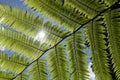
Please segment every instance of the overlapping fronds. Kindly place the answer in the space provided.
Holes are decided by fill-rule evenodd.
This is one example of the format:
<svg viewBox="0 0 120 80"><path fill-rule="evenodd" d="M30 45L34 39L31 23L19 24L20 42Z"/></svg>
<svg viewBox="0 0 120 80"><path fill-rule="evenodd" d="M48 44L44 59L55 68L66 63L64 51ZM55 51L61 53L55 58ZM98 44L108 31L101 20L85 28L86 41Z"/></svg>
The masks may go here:
<svg viewBox="0 0 120 80"><path fill-rule="evenodd" d="M1 63L0 68L2 71L7 71L8 69L8 72L17 73L21 72L25 67L28 63L29 65L29 61L26 59L22 57L15 55L13 55L9 57L8 54L6 54L2 52L0 52L0 65Z"/></svg>
<svg viewBox="0 0 120 80"><path fill-rule="evenodd" d="M71 72L70 76L71 76L70 80L84 80L88 79L87 63L87 56L84 52L83 50L85 49L83 45L83 41L82 32L80 32L80 31L76 33L71 36L66 40L67 44L67 50L69 57L68 56L70 63L70 72Z"/></svg>
<svg viewBox="0 0 120 80"><path fill-rule="evenodd" d="M45 59L40 59L38 60L33 64L30 66L29 71L29 76L30 74L29 80L48 80L48 78L47 65Z"/></svg>
<svg viewBox="0 0 120 80"><path fill-rule="evenodd" d="M48 63L50 68L50 75L51 73L50 78L52 80L69 80L68 71L68 64L65 51L64 48L64 46L63 45L59 45L57 46L53 49L51 50L47 56Z"/></svg>
<svg viewBox="0 0 120 80"><path fill-rule="evenodd" d="M28 36L25 35L18 32L13 31L6 28L1 27L0 30L0 45L3 46L8 49L11 49L16 52L20 54L22 54L26 56L27 57L31 57L31 55L33 59L36 58L43 53L41 46L36 42L33 42L33 39L28 37ZM45 46L46 47L48 46L43 45L43 46L43 50ZM4 32L3 30L4 28Z"/></svg>
<svg viewBox="0 0 120 80"><path fill-rule="evenodd" d="M87 40L83 37L87 34L88 43L90 46L91 51L92 67L94 72L96 76L96 80L114 80L112 73L117 77L116 79L120 80L120 57L119 53L120 49L120 31L119 27L120 23L120 0L24 0L23 2L35 11L38 11L38 15L40 13L59 23L59 24L53 25L50 21L46 22L40 17L28 12L21 9L16 8L5 5L4 6L0 4L0 45L6 49L16 52L16 54L7 54L0 51L0 80L57 80L88 80L87 54L85 54L84 49L85 51L84 40ZM86 30L86 34L82 33L84 26ZM45 34L42 33L42 37L45 36L44 38L41 38L41 32L44 32Z"/></svg>
<svg viewBox="0 0 120 80"><path fill-rule="evenodd" d="M73 29L79 26L79 25L86 21L87 18L81 13L79 12L81 11L77 10L71 6L69 5L61 5L61 2L57 0L25 0L24 2L29 5L29 6L35 10L39 11L39 12L44 14L45 15L46 15L53 20L55 20L59 22L61 24L65 25L65 27L66 27L70 30L75 30Z"/></svg>
<svg viewBox="0 0 120 80"><path fill-rule="evenodd" d="M92 21L88 24L86 26L86 33L88 37L88 40L90 44L91 52L92 53L91 56L93 65L93 69L96 75L96 80L112 80L112 78L110 74L110 72L107 61L107 52L104 50L108 47L104 44L107 42L104 41L105 35L103 34L105 29L104 25L103 24L103 19L102 17L98 17L98 18Z"/></svg>
<svg viewBox="0 0 120 80"><path fill-rule="evenodd" d="M99 1L93 0L65 0L65 3L63 4L67 5L71 6L70 5L77 10L84 14L89 18L91 18L95 17L98 13L106 8L105 4L101 4Z"/></svg>
<svg viewBox="0 0 120 80"><path fill-rule="evenodd" d="M21 9L16 8L14 7L15 8L6 5L2 6L4 5L0 5L0 12L1 10L0 19L0 23L4 23L5 24L9 26L7 27L13 27L11 28L15 29L20 32L29 36L33 38L37 38L35 37L40 33L38 32L45 31L46 36L43 40L45 44L46 43L50 45L55 44L55 42L56 42L62 38L64 34L63 33L65 33L64 30L60 29L57 25L56 27L58 27L53 29L56 31L58 31L56 34L54 31L54 33L48 28L50 27L54 27L56 26L50 25L47 24L51 22L44 22L43 18L38 17L40 16L35 17L37 16L34 16L34 14L30 13L29 14L27 10L26 12ZM53 39L55 40L53 43ZM39 39L36 40L40 41ZM45 28L44 26L45 24ZM60 31L61 33L59 33ZM47 37L47 41L46 39ZM52 37L49 37L50 36Z"/></svg>
<svg viewBox="0 0 120 80"><path fill-rule="evenodd" d="M119 68L120 64L120 53L119 55L120 51L120 45L119 47L120 43L120 9L117 9L113 10L108 10L105 14L104 18L106 19L104 20L108 31L108 36L110 51L112 59L113 66L115 73L116 71L116 75L118 78L118 80L120 79L120 66Z"/></svg>

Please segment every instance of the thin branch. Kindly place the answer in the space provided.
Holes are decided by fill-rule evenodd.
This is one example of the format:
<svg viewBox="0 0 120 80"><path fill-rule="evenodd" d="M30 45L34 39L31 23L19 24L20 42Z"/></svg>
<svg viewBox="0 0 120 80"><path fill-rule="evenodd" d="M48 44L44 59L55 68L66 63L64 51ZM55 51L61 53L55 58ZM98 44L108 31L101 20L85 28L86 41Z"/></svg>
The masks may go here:
<svg viewBox="0 0 120 80"><path fill-rule="evenodd" d="M44 55L44 54L58 45L63 41L70 36L74 34L82 28L87 24L95 19L103 13L110 9L111 9L117 5L119 5L120 0L117 1L117 2L108 8L103 10L92 19L83 24L78 28L70 34L67 35L61 40L53 46L50 48L46 50L45 51L44 53L32 62L25 67L22 71L13 78L9 80L13 80L14 79L25 71L31 64L35 62Z"/></svg>

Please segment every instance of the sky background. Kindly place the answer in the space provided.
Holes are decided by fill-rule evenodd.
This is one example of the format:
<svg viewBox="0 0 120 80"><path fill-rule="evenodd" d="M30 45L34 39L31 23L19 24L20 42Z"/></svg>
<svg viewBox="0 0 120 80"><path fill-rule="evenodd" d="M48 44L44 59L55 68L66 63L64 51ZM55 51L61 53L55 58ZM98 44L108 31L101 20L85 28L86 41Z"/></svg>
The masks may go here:
<svg viewBox="0 0 120 80"><path fill-rule="evenodd" d="M33 13L34 15L38 16L43 17L46 22L47 20L49 19L41 14L37 14L39 13L35 12L29 8L27 7L28 6L23 4L23 0L0 0L0 3L4 4L8 4L15 7L15 6L19 8L21 8L28 11ZM88 80L96 80L94 79L95 77L95 76L93 72L92 71L91 67L89 67L93 64L89 61L91 60L88 58L89 65L88 69L90 72L90 78L89 76L90 79ZM11 50L5 50L4 47L0 46L0 51L4 51L8 53L11 53ZM84 51L90 56L90 53L88 48ZM53 23L54 23L54 22L53 21Z"/></svg>

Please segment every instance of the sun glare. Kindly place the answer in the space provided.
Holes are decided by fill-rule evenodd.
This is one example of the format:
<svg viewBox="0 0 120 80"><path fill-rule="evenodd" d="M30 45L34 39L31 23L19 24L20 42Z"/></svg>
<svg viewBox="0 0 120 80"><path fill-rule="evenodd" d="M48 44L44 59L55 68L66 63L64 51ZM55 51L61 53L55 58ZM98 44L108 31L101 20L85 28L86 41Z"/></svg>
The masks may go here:
<svg viewBox="0 0 120 80"><path fill-rule="evenodd" d="M42 31L38 33L39 38L43 39L45 36L45 32Z"/></svg>
<svg viewBox="0 0 120 80"><path fill-rule="evenodd" d="M40 33L39 31L35 38L35 40L37 40L41 42L41 43L45 42L45 32L44 31L40 31Z"/></svg>
<svg viewBox="0 0 120 80"><path fill-rule="evenodd" d="M0 21L1 24L4 19L3 17Z"/></svg>

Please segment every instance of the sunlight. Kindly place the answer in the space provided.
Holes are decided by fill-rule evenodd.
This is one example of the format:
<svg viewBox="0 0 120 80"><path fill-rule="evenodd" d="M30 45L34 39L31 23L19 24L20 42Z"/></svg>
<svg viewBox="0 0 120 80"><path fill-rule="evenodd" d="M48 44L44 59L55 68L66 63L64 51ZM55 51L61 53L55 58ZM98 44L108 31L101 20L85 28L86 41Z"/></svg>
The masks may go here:
<svg viewBox="0 0 120 80"><path fill-rule="evenodd" d="M38 33L39 36L42 40L45 36L45 32L42 31Z"/></svg>
<svg viewBox="0 0 120 80"><path fill-rule="evenodd" d="M3 17L0 21L1 24L4 19Z"/></svg>
<svg viewBox="0 0 120 80"><path fill-rule="evenodd" d="M41 43L45 42L45 32L44 31L40 31L40 33L39 31L35 38L35 40L37 40L41 42Z"/></svg>

